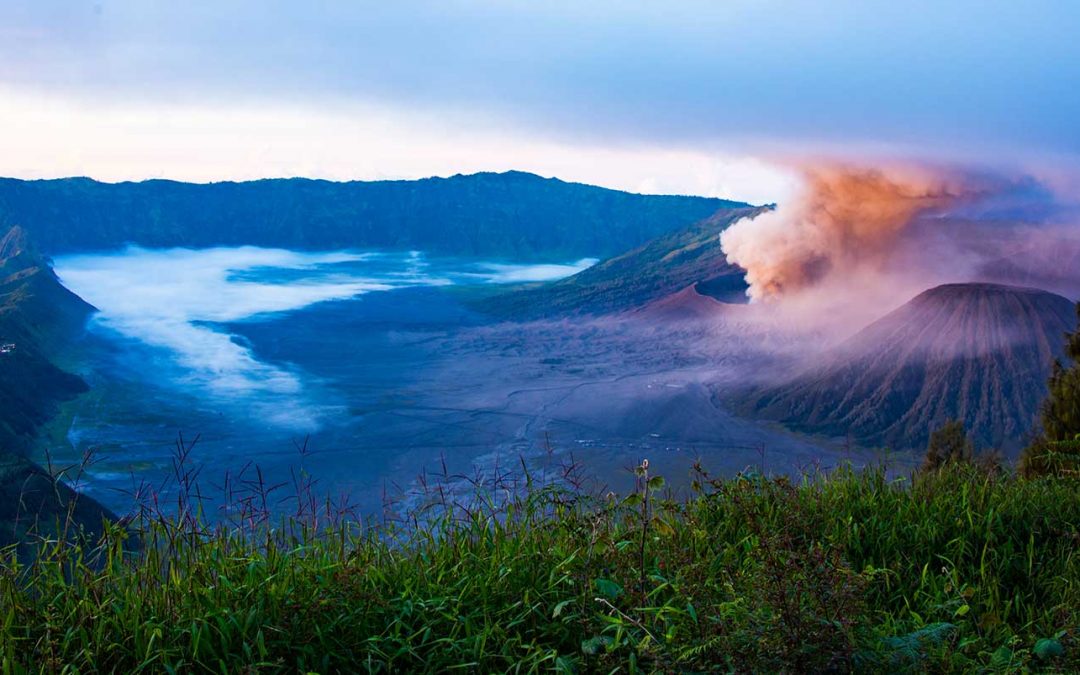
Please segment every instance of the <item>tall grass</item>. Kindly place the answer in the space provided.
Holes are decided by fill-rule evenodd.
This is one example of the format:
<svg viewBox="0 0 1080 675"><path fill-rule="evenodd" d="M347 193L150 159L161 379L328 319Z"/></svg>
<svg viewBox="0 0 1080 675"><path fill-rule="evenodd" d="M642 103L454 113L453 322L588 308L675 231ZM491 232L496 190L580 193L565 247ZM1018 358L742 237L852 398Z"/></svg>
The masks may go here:
<svg viewBox="0 0 1080 675"><path fill-rule="evenodd" d="M638 489L626 496L588 494L569 472L511 484L503 478L474 480L467 499L441 481L428 486L424 503L379 523L361 523L330 504L297 499L298 512L276 519L259 503L257 488L245 498L249 510L234 520L207 522L189 485L168 512L146 507L125 523L109 523L100 542L43 538L36 558L23 564L11 549L0 564L0 664L3 672L327 672L378 671L574 672L647 671L864 672L1080 669L1080 483L1062 478L1024 479L961 465L905 480L889 480L881 470L842 470L793 482L751 475L717 481L698 470L690 496L675 500L644 462L637 470Z"/></svg>

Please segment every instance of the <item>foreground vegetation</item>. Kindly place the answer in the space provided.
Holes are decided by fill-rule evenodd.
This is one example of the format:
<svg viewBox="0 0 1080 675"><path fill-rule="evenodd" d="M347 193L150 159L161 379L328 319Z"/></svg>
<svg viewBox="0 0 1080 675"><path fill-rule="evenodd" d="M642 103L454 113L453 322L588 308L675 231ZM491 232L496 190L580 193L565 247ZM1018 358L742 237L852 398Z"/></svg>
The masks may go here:
<svg viewBox="0 0 1080 675"><path fill-rule="evenodd" d="M882 470L838 471L799 482L752 475L717 481L697 472L689 497L674 500L644 462L638 470L638 491L625 497L591 496L577 485L572 472L511 486L505 479L473 481L468 500L453 496L448 482L428 487L425 502L370 527L342 516L343 510L298 498L290 518L272 522L258 492L241 500L232 520L211 527L200 518L198 502L180 490L168 517L151 508L122 524L108 525L103 542L78 542L78 537L45 539L35 561L21 563L11 548L0 566L0 670L5 673L48 671L252 672L427 671L864 671L1077 670L1080 664L1080 491L1073 477L1022 478L959 461L911 478L891 479ZM133 545L132 530L141 530L140 546Z"/></svg>

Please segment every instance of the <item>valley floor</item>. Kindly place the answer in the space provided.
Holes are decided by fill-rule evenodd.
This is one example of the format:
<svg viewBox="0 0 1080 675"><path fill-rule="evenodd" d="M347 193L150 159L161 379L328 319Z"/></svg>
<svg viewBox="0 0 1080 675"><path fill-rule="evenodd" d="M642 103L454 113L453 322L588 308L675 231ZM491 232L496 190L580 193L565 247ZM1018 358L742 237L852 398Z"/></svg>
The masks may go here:
<svg viewBox="0 0 1080 675"><path fill-rule="evenodd" d="M66 407L40 439L58 465L77 465L87 447L98 453L83 479L83 489L121 514L130 510L132 490L142 479L155 484L170 473L178 433L198 441L192 457L219 484L251 462L259 466L269 484L291 483L293 470L306 470L327 494L350 494L363 512L378 513L388 490L409 499L425 471L469 475L477 466L488 470L501 465L572 458L608 487L623 491L633 483L631 468L647 456L679 489L689 486L689 470L698 459L724 476L752 467L774 473L825 470L849 462L859 466L884 462L902 472L914 466L914 456L856 449L837 439L810 438L729 413L718 391L755 374L763 359L754 350L755 337L727 327L704 332L697 323L681 327L627 316L593 320L465 325L456 319L437 325L370 324L371 308L342 302L313 307L297 320L231 325L264 363L301 368L319 397L308 407L323 416L319 429L309 432L278 427L261 420L258 405L217 404L168 381L138 349L126 345L118 362L107 340L88 358L99 365L85 374L92 391ZM394 292L425 309L441 300L422 291ZM297 452L307 435L308 456ZM207 495L212 512L223 505ZM410 306L413 317L425 313Z"/></svg>

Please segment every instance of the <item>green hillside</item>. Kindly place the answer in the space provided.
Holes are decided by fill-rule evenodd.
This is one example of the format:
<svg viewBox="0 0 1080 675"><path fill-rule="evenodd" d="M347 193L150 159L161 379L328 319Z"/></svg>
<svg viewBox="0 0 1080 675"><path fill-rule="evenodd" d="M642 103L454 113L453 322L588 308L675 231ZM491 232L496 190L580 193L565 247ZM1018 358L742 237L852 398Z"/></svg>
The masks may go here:
<svg viewBox="0 0 1080 675"><path fill-rule="evenodd" d="M56 537L58 523L70 521L92 533L100 532L103 518L110 515L91 499L77 499L71 489L25 458L39 428L53 416L59 403L85 391L87 386L80 378L56 367L50 359L60 345L76 337L82 330L92 308L60 285L50 268L30 247L23 231L15 226L0 234L0 546L18 543L18 551L24 555L30 547L30 535Z"/></svg>
<svg viewBox="0 0 1080 675"><path fill-rule="evenodd" d="M745 299L745 271L728 263L719 243L719 233L737 220L758 215L764 208L724 208L693 224L662 235L565 279L516 289L477 301L475 305L480 310L499 317L523 319L580 314L602 314L637 309L653 301L667 297L696 284L701 292L728 301L738 302Z"/></svg>
<svg viewBox="0 0 1080 675"><path fill-rule="evenodd" d="M27 449L36 429L50 417L59 402L84 391L87 386L78 377L62 371L50 361L51 355L59 345L78 333L92 310L90 306L62 287L47 264L29 248L24 232L15 226L0 235L0 453L22 453Z"/></svg>

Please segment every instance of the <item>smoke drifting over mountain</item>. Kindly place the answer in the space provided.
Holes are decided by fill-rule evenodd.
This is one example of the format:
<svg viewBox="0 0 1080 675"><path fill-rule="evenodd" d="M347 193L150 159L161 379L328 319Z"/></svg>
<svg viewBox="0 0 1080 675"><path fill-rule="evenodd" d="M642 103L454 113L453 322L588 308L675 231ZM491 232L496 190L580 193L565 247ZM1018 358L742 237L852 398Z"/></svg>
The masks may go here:
<svg viewBox="0 0 1080 675"><path fill-rule="evenodd" d="M865 267L877 269L882 267L917 218L938 216L950 208L984 194L990 186L963 176L943 175L920 169L884 170L844 167L828 167L806 170L804 192L792 203L752 220L743 220L721 234L721 244L730 262L746 269L750 297L755 300L775 298L822 283L837 275L846 275Z"/></svg>
<svg viewBox="0 0 1080 675"><path fill-rule="evenodd" d="M1078 234L1074 219L1047 188L1030 177L1005 177L988 173L922 166L861 167L830 165L805 169L802 192L791 202L761 216L736 223L721 234L720 243L729 261L744 268L752 302L781 301L788 305L820 310L823 303L878 315L923 290L942 283L969 281L1021 282L1034 251L1075 249ZM1063 268L1049 289L1070 295L1080 292L1080 272Z"/></svg>

